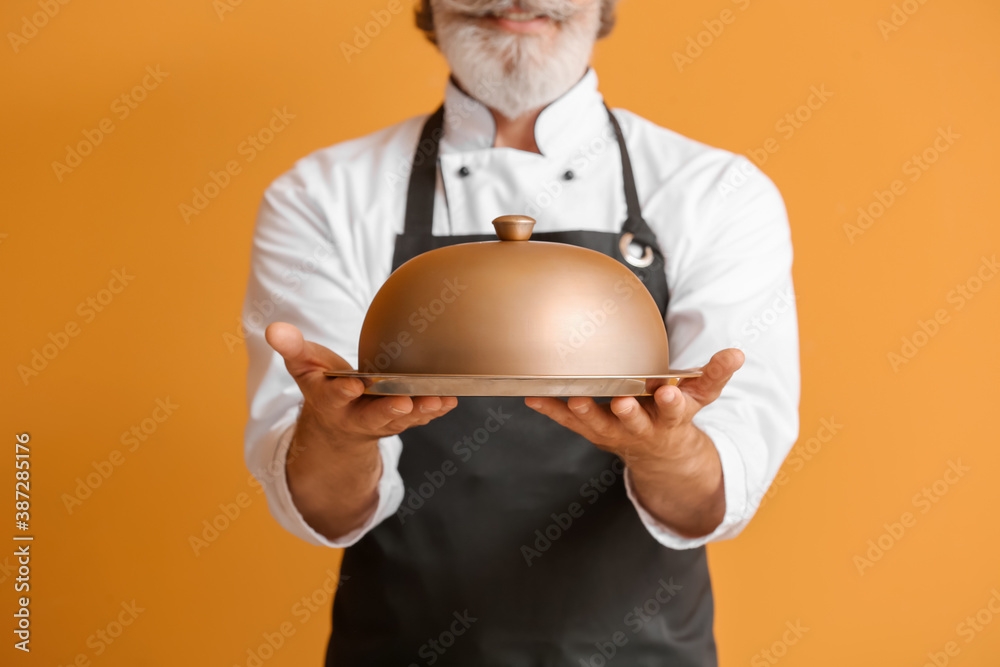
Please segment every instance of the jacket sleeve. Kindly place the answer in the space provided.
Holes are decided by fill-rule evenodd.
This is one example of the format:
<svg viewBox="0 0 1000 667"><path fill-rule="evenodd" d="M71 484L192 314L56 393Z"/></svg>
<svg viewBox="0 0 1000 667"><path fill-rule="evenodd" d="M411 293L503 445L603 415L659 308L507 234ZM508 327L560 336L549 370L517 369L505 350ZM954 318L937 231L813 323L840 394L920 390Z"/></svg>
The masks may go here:
<svg viewBox="0 0 1000 667"><path fill-rule="evenodd" d="M263 486L272 516L289 532L312 544L344 548L359 540L366 532L396 511L403 497L403 485L397 469L401 443L398 437L385 438L378 442L384 469L378 485L379 500L376 509L362 528L333 541L317 533L304 519L292 500L285 472L286 457L296 455L289 450L302 399L301 392L285 368L282 358L264 341L264 329L273 321L285 321L300 327L306 339L322 344L356 366L358 337L365 312L368 286L360 267L347 224L333 229L323 209L309 195L309 175L300 169L279 178L266 191L258 213L253 240L249 278L241 321L249 358L247 388L249 415L245 433L245 460L250 471Z"/></svg>
<svg viewBox="0 0 1000 667"><path fill-rule="evenodd" d="M671 298L667 319L672 368L702 367L715 352L731 347L742 348L747 359L716 401L700 410L692 421L712 439L719 453L724 479L726 508L723 521L710 535L695 539L685 539L657 521L636 501L628 471L625 477L626 487L639 515L653 537L667 547L685 549L736 536L750 521L798 435L798 412L800 385L797 317L791 273L792 249L785 205L775 185L745 158L736 157L713 185L697 216L699 228L672 277Z"/></svg>

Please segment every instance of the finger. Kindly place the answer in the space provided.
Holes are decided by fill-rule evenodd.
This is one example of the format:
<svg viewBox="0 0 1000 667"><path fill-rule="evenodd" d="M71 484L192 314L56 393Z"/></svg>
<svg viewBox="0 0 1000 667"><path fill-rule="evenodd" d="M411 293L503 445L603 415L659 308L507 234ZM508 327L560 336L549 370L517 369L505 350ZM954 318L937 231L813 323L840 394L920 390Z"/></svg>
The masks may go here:
<svg viewBox="0 0 1000 667"><path fill-rule="evenodd" d="M456 397L439 397L440 405L436 410L430 411L425 411L421 409L420 413L427 415L427 421L435 419L446 414L459 405Z"/></svg>
<svg viewBox="0 0 1000 667"><path fill-rule="evenodd" d="M290 374L296 379L315 371L336 370L351 370L350 365L343 358L321 345L305 340L300 330L293 325L282 322L276 322L269 325L265 331L265 339L272 348L281 355Z"/></svg>
<svg viewBox="0 0 1000 667"><path fill-rule="evenodd" d="M321 397L309 397L315 403L320 403L324 406L335 409L340 409L345 407L353 401L362 396L365 388L363 382L357 378L334 378L324 377L325 386L323 386ZM300 388L306 383L300 382Z"/></svg>
<svg viewBox="0 0 1000 667"><path fill-rule="evenodd" d="M700 406L692 400L686 397L684 393L678 387L670 385L663 385L653 394L656 407L656 423L667 428L674 427L690 419Z"/></svg>
<svg viewBox="0 0 1000 667"><path fill-rule="evenodd" d="M386 427L397 433L401 432L411 427L424 425L446 414L457 406L457 398L448 399L437 397L412 398L415 408L407 415L403 415L393 421Z"/></svg>
<svg viewBox="0 0 1000 667"><path fill-rule="evenodd" d="M628 433L634 436L644 436L653 428L653 422L649 414L634 397L615 397L610 404L610 410Z"/></svg>
<svg viewBox="0 0 1000 667"><path fill-rule="evenodd" d="M596 435L584 426L565 402L559 399L550 397L530 397L525 399L525 405L548 417L561 425L590 439Z"/></svg>
<svg viewBox="0 0 1000 667"><path fill-rule="evenodd" d="M414 414L429 414L434 413L440 410L443 404L443 403L440 397L430 396L432 397L415 397L412 399L414 404Z"/></svg>
<svg viewBox="0 0 1000 667"><path fill-rule="evenodd" d="M601 438L605 439L612 438L621 434L623 429L619 420L607 409L603 406L599 406L592 398L584 397L570 397L566 404L581 423Z"/></svg>
<svg viewBox="0 0 1000 667"><path fill-rule="evenodd" d="M409 397L401 396L375 398L367 401L358 401L354 406L353 413L348 417L354 428L362 432L375 435L385 432L389 424L413 413L413 400Z"/></svg>
<svg viewBox="0 0 1000 667"><path fill-rule="evenodd" d="M703 406L708 404L715 400L736 371L741 368L745 360L745 356L741 350L734 348L730 348L716 353L702 370L702 376L683 381L680 386L682 391Z"/></svg>
<svg viewBox="0 0 1000 667"><path fill-rule="evenodd" d="M457 406L458 402L456 397L415 397L396 396L372 399L365 405L359 405L353 418L355 426L367 433L381 436L399 433L414 426L423 425L446 414Z"/></svg>

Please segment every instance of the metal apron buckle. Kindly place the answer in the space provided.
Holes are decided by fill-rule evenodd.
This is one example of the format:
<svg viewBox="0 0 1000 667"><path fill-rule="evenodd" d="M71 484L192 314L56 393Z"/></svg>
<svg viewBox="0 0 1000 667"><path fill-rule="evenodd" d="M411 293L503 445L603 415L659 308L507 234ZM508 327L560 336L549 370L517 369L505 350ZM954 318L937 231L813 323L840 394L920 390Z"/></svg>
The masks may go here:
<svg viewBox="0 0 1000 667"><path fill-rule="evenodd" d="M630 232L625 232L621 237L619 247L621 253L625 260L631 265L638 268L644 268L650 266L654 260L654 252L650 246L634 241L634 234ZM636 249L644 249L641 255L637 254Z"/></svg>

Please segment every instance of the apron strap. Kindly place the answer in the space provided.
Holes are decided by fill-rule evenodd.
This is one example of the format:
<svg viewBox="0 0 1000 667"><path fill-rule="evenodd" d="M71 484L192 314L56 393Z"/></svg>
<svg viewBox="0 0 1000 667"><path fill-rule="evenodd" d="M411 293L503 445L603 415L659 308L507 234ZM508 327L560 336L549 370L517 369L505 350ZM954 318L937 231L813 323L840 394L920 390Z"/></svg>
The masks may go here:
<svg viewBox="0 0 1000 667"><path fill-rule="evenodd" d="M431 233L432 227L437 175L437 165L440 139L443 133L444 107L443 103L425 122L414 157L411 174L409 179L404 221L404 233Z"/></svg>
<svg viewBox="0 0 1000 667"><path fill-rule="evenodd" d="M612 126L616 137L621 157L624 191L627 208L627 216L622 228L622 232L629 232L633 234L635 239L650 247L657 248L655 236L643 217L635 183L632 167L622 129L611 109L605 105Z"/></svg>

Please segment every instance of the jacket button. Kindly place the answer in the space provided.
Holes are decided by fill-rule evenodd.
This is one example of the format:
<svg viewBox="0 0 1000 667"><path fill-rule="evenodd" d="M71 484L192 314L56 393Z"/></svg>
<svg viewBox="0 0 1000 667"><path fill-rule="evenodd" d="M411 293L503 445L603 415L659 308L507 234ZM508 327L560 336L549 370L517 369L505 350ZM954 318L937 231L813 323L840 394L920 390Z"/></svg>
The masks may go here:
<svg viewBox="0 0 1000 667"><path fill-rule="evenodd" d="M462 166L457 172L459 176L463 178L468 176L471 172L468 167L464 166Z"/></svg>
<svg viewBox="0 0 1000 667"><path fill-rule="evenodd" d="M571 170L567 170L562 176L563 179L569 181L569 180L573 180L575 177L575 173Z"/></svg>

